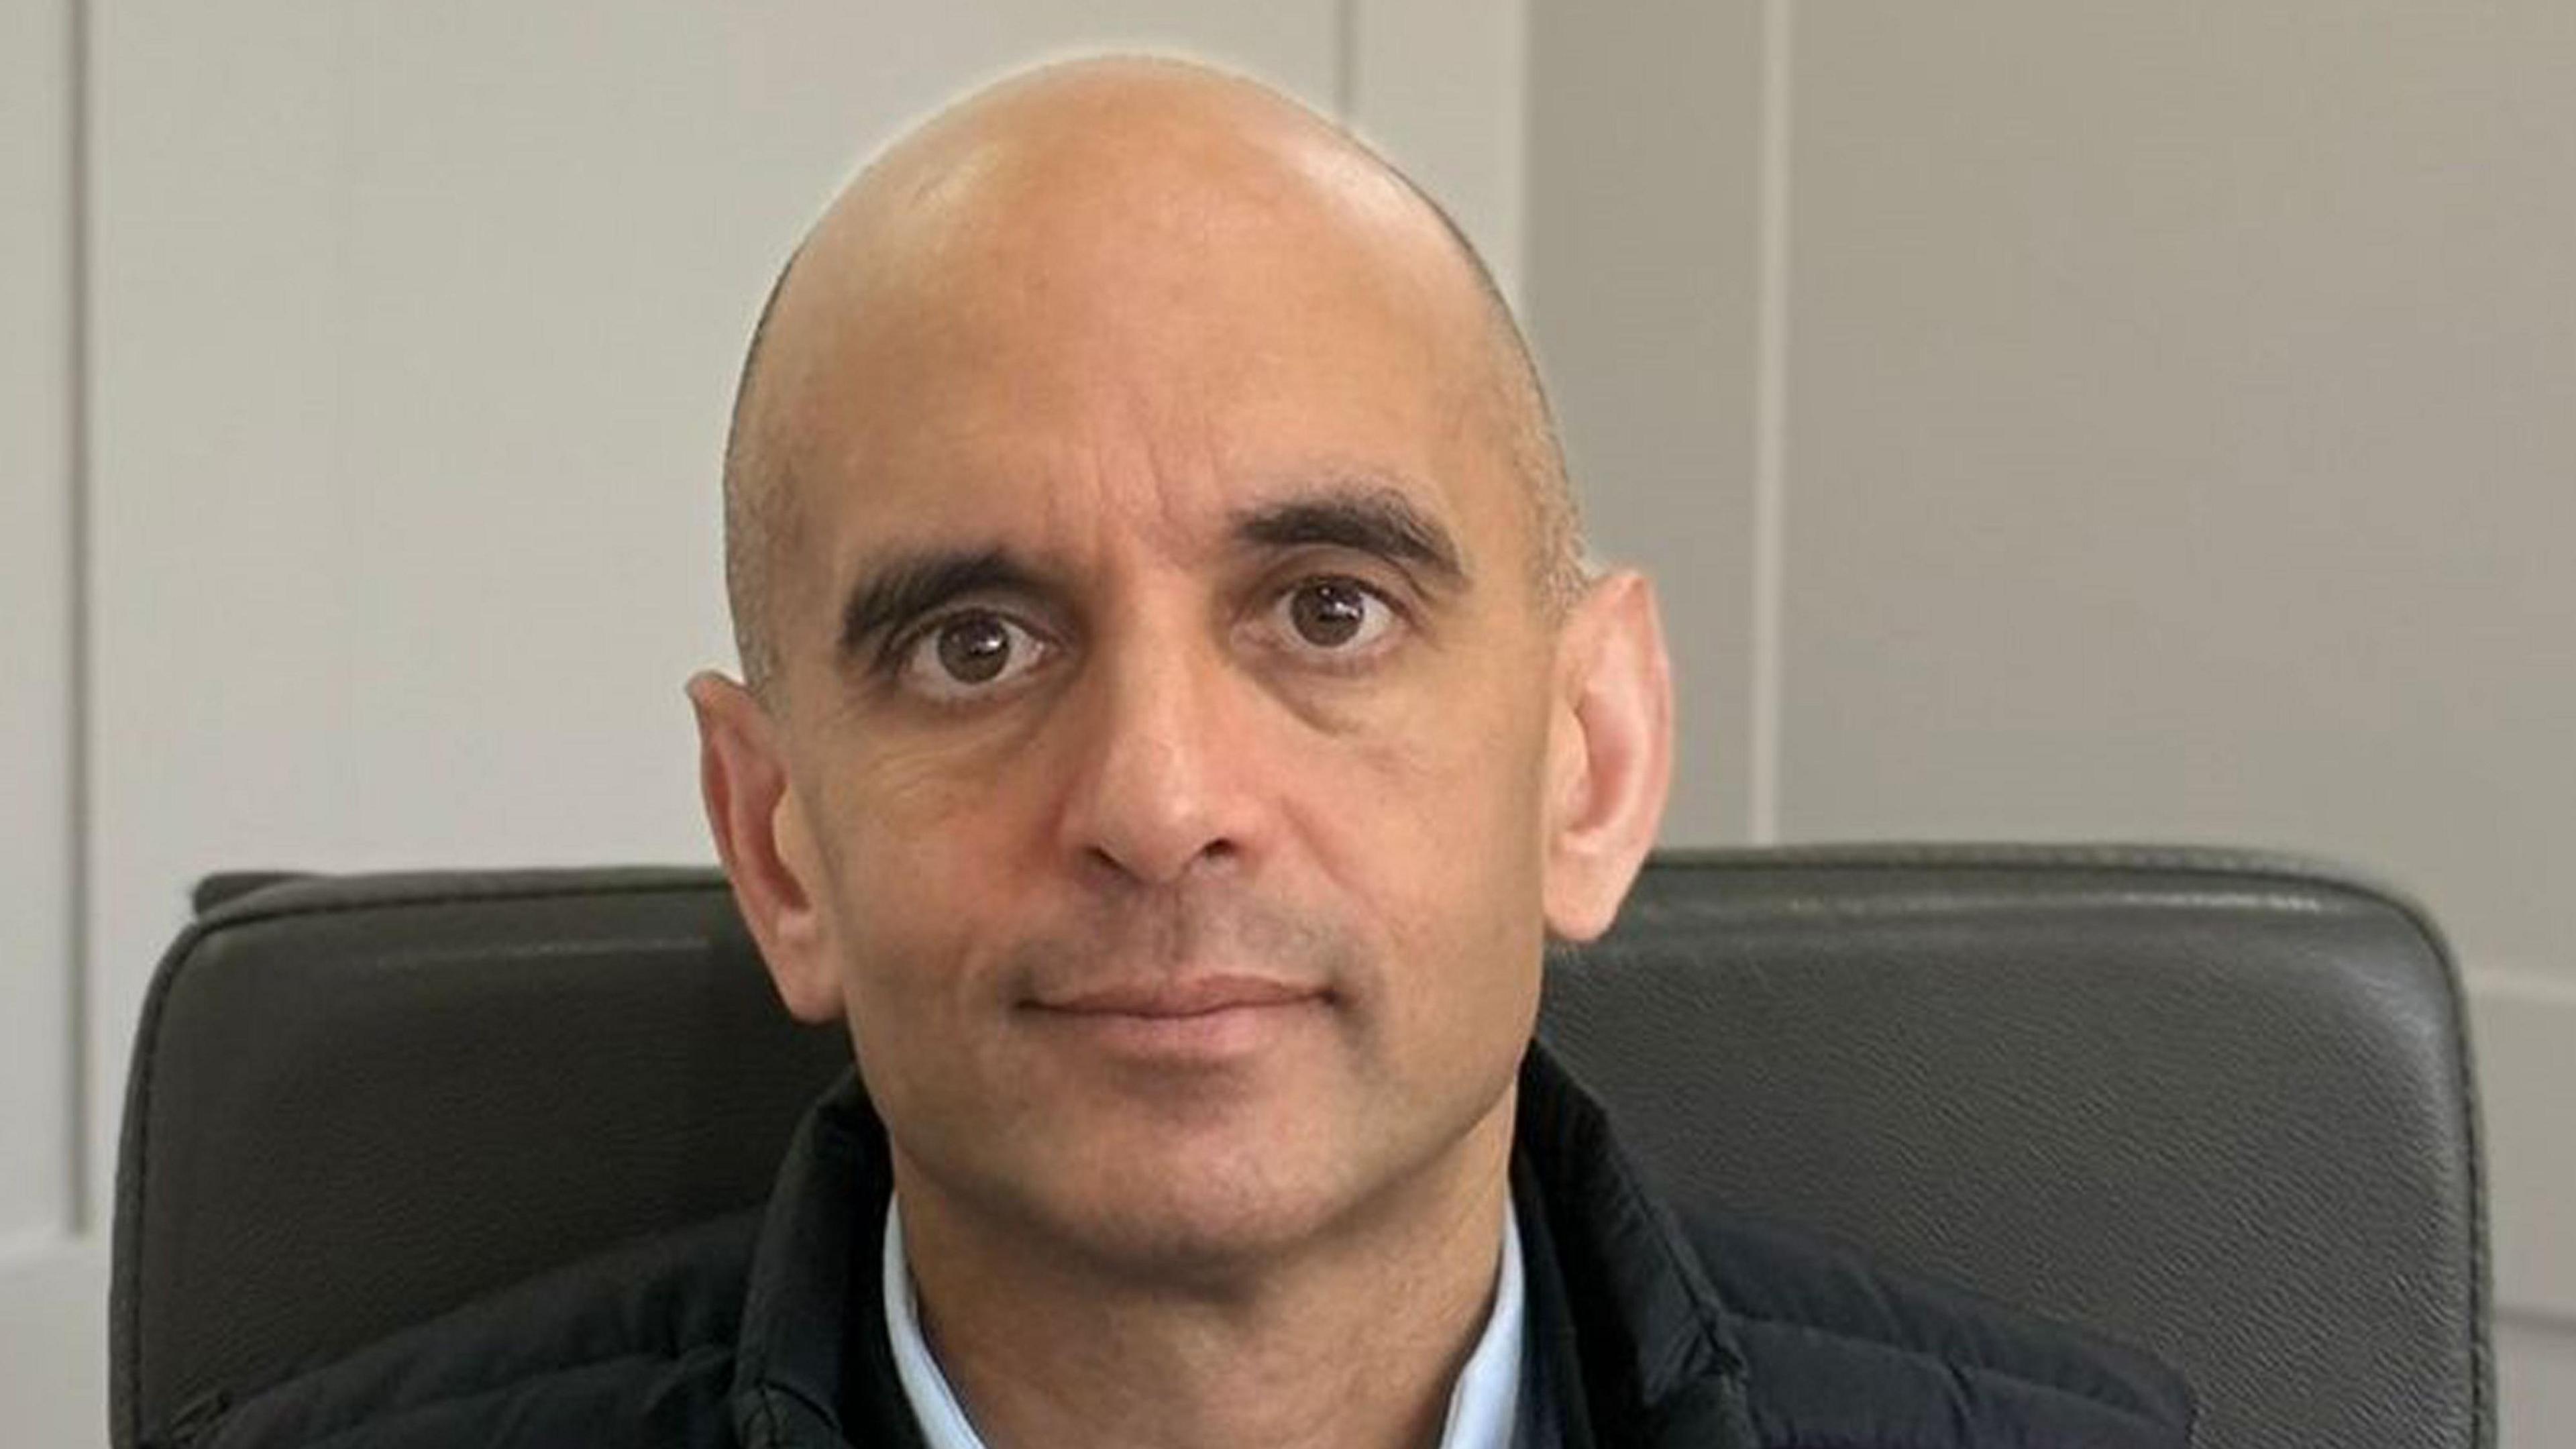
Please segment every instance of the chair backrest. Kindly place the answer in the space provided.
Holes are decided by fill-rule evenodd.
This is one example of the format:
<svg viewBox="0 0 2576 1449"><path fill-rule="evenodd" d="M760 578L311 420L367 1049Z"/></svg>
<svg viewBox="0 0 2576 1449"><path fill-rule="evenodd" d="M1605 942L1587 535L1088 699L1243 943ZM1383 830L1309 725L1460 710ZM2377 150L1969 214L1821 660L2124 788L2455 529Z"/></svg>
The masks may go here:
<svg viewBox="0 0 2576 1449"><path fill-rule="evenodd" d="M1609 1107L1671 1195L1839 1237L1906 1266L2092 1326L2157 1353L2187 1373L2201 1401L2200 1444L2228 1449L2475 1446L2492 1442L2484 1231L2473 1093L2455 973L2427 919L2398 897L2303 863L2201 850L1886 847L1671 855L1652 864L1610 938L1552 959L1541 1031ZM117 1206L112 1334L113 1441L122 1449L156 1436L207 1396L244 1390L599 1246L757 1202L798 1112L849 1060L842 1034L793 1027L778 1010L720 879L704 870L601 870L282 879L207 908L164 960L146 1004L130 1079Z"/></svg>

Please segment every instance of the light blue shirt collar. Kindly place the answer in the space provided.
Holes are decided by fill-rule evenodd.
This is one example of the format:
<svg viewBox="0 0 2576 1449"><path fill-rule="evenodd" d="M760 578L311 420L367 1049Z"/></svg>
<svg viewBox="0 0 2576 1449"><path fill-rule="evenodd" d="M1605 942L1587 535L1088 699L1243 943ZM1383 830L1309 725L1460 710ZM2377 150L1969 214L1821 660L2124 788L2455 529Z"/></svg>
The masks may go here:
<svg viewBox="0 0 2576 1449"><path fill-rule="evenodd" d="M1521 1386L1525 1308L1522 1260L1515 1204L1507 1217L1494 1303L1481 1336L1453 1386L1440 1449L1509 1449L1514 1437ZM882 1276L884 1311L899 1381L929 1449L986 1449L921 1332L916 1295L906 1256L899 1210L890 1202L884 1231Z"/></svg>

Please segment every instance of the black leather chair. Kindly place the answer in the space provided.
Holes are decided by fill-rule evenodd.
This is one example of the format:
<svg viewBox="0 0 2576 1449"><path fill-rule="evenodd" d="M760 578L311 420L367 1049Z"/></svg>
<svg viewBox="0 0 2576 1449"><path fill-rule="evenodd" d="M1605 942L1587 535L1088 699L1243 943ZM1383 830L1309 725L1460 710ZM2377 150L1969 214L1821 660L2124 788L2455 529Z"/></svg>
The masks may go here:
<svg viewBox="0 0 2576 1449"><path fill-rule="evenodd" d="M2454 970L2432 925L2403 899L2300 862L2211 852L2124 849L1869 848L1672 854L1651 866L1612 938L1552 962L1543 1029L1673 1192L1853 1241L1914 1268L2084 1322L2154 1351L2187 1372L2201 1401L2199 1443L2217 1449L2406 1449L2492 1442L2487 1281L2475 1105ZM839 1032L797 1029L777 1010L720 880L707 871L633 869L226 881L160 966L133 1055L116 1212L112 1334L113 1439L119 1449L160 1439L204 1406L590 1249L758 1201L796 1114L849 1059Z"/></svg>

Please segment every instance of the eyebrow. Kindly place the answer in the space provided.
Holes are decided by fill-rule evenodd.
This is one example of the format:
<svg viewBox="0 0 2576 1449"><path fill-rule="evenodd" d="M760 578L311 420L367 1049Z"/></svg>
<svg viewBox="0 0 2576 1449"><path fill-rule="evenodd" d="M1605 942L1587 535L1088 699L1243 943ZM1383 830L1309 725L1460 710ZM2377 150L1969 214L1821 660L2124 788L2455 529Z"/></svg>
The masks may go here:
<svg viewBox="0 0 2576 1449"><path fill-rule="evenodd" d="M844 656L860 655L871 638L890 633L958 598L982 592L1043 592L1044 586L1036 572L1000 548L932 550L892 558L874 567L851 591L842 612L839 643Z"/></svg>
<svg viewBox="0 0 2576 1449"><path fill-rule="evenodd" d="M1397 489L1378 485L1350 485L1253 509L1237 518L1234 531L1238 541L1271 549L1318 545L1345 548L1399 564L1413 564L1449 587L1463 586L1468 576L1459 550L1449 531Z"/></svg>
<svg viewBox="0 0 2576 1449"><path fill-rule="evenodd" d="M1421 569L1451 589L1465 584L1467 572L1451 534L1397 490L1383 485L1353 484L1252 509L1237 518L1232 532L1241 543L1272 549L1318 546L1340 547ZM1053 592L1042 574L1001 547L929 549L891 557L872 566L849 593L841 614L838 643L844 657L863 656L871 639L889 636L957 599L987 592L1043 594Z"/></svg>

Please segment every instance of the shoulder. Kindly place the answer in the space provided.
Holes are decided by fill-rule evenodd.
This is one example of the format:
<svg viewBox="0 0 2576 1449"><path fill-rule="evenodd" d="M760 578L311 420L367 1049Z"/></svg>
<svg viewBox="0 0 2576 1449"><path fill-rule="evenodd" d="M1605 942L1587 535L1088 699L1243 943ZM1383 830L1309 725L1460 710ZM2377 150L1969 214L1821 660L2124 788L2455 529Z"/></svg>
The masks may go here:
<svg viewBox="0 0 2576 1449"><path fill-rule="evenodd" d="M582 1445L730 1446L732 1438L726 1405L743 1290L758 1225L758 1213L739 1213L598 1255L471 1302L435 1319L252 1392L226 1395L186 1443L212 1449L408 1449L461 1444L528 1446Z"/></svg>
<svg viewBox="0 0 2576 1449"><path fill-rule="evenodd" d="M1734 1325L1748 1372L1754 1423L1765 1444L1847 1444L1919 1449L1956 1445L2083 1445L2111 1449L2179 1447L2188 1441L2195 1406L2181 1377L2150 1356L2087 1331L1888 1268L1851 1249L1755 1224L1694 1215L1684 1227Z"/></svg>

